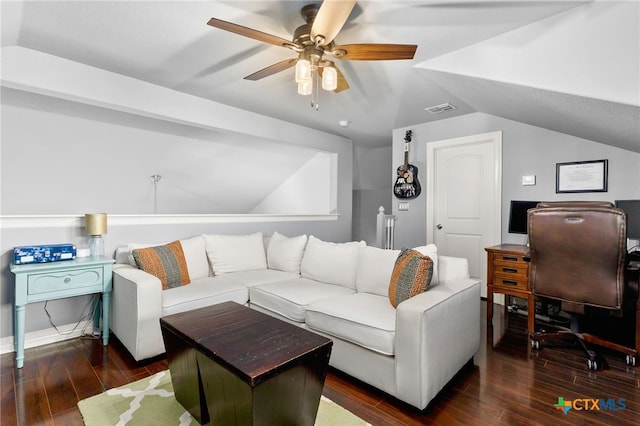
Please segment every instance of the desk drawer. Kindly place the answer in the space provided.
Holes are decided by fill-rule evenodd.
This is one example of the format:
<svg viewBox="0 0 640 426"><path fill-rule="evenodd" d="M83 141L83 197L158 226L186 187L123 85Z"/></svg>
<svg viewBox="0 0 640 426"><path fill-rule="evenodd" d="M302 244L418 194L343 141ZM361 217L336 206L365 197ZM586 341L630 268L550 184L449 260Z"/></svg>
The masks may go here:
<svg viewBox="0 0 640 426"><path fill-rule="evenodd" d="M496 273L495 276L493 285L505 288L522 290L523 291L528 291L528 280L514 275Z"/></svg>
<svg viewBox="0 0 640 426"><path fill-rule="evenodd" d="M528 274L529 266L527 262L512 262L499 260L495 260L493 265L495 274L502 274L518 276L521 279L528 279Z"/></svg>
<svg viewBox="0 0 640 426"><path fill-rule="evenodd" d="M508 262L525 263L529 263L524 260L522 255L513 254L505 253L496 253L494 256L494 261L499 262Z"/></svg>
<svg viewBox="0 0 640 426"><path fill-rule="evenodd" d="M86 289L89 287L96 287L97 291L102 291L103 281L103 268L89 268L87 269L81 269L62 272L56 272L37 274L29 274L27 282L27 293L31 295L56 291L64 291L78 289Z"/></svg>

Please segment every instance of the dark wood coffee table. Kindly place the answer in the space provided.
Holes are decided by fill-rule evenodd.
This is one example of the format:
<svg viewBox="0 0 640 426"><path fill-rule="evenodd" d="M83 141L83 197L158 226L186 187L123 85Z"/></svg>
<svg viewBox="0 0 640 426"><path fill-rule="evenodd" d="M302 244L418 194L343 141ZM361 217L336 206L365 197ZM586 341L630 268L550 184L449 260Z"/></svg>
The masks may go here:
<svg viewBox="0 0 640 426"><path fill-rule="evenodd" d="M282 424L313 425L317 414L332 346L332 340L233 302L227 302L169 316L160 319L176 399L202 424L209 421L213 424L269 425Z"/></svg>

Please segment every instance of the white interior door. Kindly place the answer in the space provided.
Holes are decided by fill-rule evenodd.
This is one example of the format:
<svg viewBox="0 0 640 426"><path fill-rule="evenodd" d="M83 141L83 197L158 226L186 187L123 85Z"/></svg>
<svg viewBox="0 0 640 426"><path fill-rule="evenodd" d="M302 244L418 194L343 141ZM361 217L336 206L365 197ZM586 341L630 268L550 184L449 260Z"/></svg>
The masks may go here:
<svg viewBox="0 0 640 426"><path fill-rule="evenodd" d="M427 150L428 189L427 194L427 241L433 241L438 247L438 254L468 258L471 276L482 280L482 297L486 297L486 247L501 243L501 190L502 132L489 133L428 143Z"/></svg>

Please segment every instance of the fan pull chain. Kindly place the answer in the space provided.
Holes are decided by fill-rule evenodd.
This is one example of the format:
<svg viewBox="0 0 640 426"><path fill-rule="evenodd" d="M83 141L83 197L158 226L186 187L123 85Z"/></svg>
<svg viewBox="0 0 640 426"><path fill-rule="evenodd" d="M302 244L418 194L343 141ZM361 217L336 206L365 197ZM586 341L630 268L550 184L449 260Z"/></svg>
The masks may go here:
<svg viewBox="0 0 640 426"><path fill-rule="evenodd" d="M312 86L311 103L311 107L315 109L317 112L319 109L319 104L318 100L319 96L319 76L316 69L316 71L312 73Z"/></svg>

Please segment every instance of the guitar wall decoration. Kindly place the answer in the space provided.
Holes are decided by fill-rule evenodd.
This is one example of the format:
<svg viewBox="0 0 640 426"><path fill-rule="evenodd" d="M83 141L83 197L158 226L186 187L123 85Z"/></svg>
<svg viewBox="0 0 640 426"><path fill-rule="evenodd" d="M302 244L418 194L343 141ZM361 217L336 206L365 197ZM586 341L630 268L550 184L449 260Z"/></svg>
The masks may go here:
<svg viewBox="0 0 640 426"><path fill-rule="evenodd" d="M404 199L412 199L418 197L421 192L421 187L418 178L418 167L408 163L409 145L412 139L412 131L408 130L405 135L404 142L404 164L397 168L397 177L394 186L394 194L397 198Z"/></svg>

